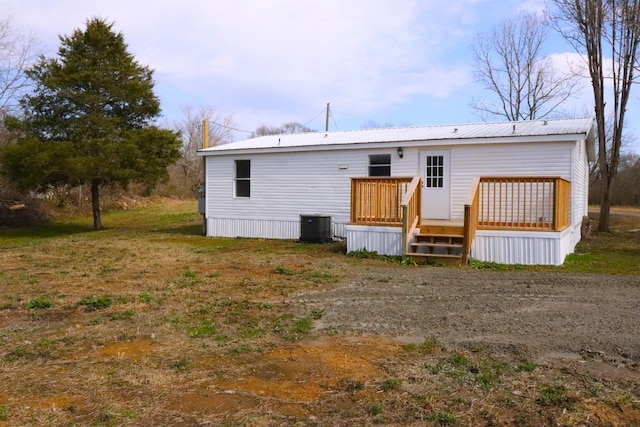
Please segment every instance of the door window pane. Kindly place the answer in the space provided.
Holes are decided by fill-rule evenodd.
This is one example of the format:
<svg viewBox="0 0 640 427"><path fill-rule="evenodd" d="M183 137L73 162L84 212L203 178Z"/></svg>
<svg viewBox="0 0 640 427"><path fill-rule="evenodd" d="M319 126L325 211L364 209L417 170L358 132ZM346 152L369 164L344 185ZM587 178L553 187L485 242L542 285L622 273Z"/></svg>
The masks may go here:
<svg viewBox="0 0 640 427"><path fill-rule="evenodd" d="M444 156L440 155L438 156L427 156L426 159L425 182L425 187L430 188L444 188Z"/></svg>

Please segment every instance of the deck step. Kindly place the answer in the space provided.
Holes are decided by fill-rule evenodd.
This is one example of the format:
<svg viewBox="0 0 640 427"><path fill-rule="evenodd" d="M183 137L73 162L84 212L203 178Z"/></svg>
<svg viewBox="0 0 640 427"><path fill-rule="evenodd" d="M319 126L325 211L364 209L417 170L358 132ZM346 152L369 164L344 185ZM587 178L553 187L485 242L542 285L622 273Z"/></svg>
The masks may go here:
<svg viewBox="0 0 640 427"><path fill-rule="evenodd" d="M449 254L442 254L420 253L410 253L409 256L414 257L419 257L438 258L442 258L461 259L463 255Z"/></svg>
<svg viewBox="0 0 640 427"><path fill-rule="evenodd" d="M419 233L415 236L416 238L429 237L453 239L462 239L465 237L461 234L447 234L427 233Z"/></svg>
<svg viewBox="0 0 640 427"><path fill-rule="evenodd" d="M409 246L407 256L418 258L426 258L438 260L447 263L462 263L462 257L464 236L451 229L438 232L421 232L414 235L414 240Z"/></svg>
<svg viewBox="0 0 640 427"><path fill-rule="evenodd" d="M427 242L414 242L409 246L418 248L421 247L445 248L461 248L463 247L462 243L453 243L433 242L435 243Z"/></svg>

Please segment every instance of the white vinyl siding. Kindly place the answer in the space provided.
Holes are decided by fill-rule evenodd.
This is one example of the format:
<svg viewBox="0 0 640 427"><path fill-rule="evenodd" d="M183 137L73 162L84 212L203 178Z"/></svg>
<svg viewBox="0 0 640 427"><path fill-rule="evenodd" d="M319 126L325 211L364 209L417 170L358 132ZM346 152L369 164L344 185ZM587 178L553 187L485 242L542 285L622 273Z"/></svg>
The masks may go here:
<svg viewBox="0 0 640 427"><path fill-rule="evenodd" d="M572 224L581 224L582 217L588 214L588 197L589 175L589 170L586 151L584 142L576 143L572 153L573 157L572 162L572 184L571 193L572 201L571 205L572 209L571 214Z"/></svg>
<svg viewBox="0 0 640 427"><path fill-rule="evenodd" d="M395 148L382 150L348 150L315 152L311 151L284 154L270 153L246 155L251 161L251 198L234 198L234 162L240 158L232 155L207 157L207 175L206 216L211 219L217 219L217 225L209 225L217 230L216 235L252 237L298 238L300 215L322 214L332 216L332 224L336 235L344 237L344 226L350 220L350 191L351 177L367 177L370 154L391 154L391 173L394 174Z"/></svg>
<svg viewBox="0 0 640 427"><path fill-rule="evenodd" d="M311 214L331 215L333 223L345 225L349 221L350 199L350 178L368 176L369 154L391 154L391 176L417 176L419 172L419 151L425 148L451 148L451 219L462 219L464 204L473 178L477 176L559 176L572 181L571 163L574 156L573 143L563 142L558 143L547 142L541 143L462 145L447 147L441 145L404 147L404 158L400 159L395 153L396 147L377 150L360 150L310 151L287 153L259 153L243 156L251 162L251 198L234 198L234 161L241 158L230 154L207 157L207 218L213 218L282 221L289 224L290 233L299 233L295 228L299 226L299 216ZM251 236L260 236L259 232L250 232ZM272 231L261 237L274 236Z"/></svg>
<svg viewBox="0 0 640 427"><path fill-rule="evenodd" d="M384 155L390 159L390 176L395 177L421 176L421 155L427 152L445 151L450 154L450 204L451 220L461 220L472 179L478 176L536 176L560 177L571 181L571 227L559 233L523 232L479 230L473 244L472 257L482 260L510 263L560 264L573 249L580 236L580 221L587 210L588 166L584 141L547 137L543 141L530 137L520 139L478 136L478 138L424 141L413 139L402 142L394 141L348 146L314 146L216 151L206 157L206 206L207 234L213 236L275 238L296 239L300 237L300 215L331 215L333 237L346 237L350 248L361 246L386 254L399 254L400 227L368 227L349 225L351 177L369 177L372 156ZM247 161L250 165L250 197L236 197L238 175L236 161ZM396 153L399 146L403 146L403 158Z"/></svg>
<svg viewBox="0 0 640 427"><path fill-rule="evenodd" d="M541 176L560 177L571 181L571 171L572 143L563 142L559 143L546 142L542 143L479 145L458 146L452 149L451 156L451 180L452 184L451 193L451 203L452 219L463 219L464 213L464 206L472 180L477 176Z"/></svg>

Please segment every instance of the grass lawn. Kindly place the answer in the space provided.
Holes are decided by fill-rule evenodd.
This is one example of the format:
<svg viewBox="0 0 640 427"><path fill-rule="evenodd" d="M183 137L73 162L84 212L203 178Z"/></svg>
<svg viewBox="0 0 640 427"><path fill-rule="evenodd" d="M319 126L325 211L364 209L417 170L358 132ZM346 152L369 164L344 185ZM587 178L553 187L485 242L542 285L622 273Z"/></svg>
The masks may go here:
<svg viewBox="0 0 640 427"><path fill-rule="evenodd" d="M590 418L593 425L640 425L640 400L637 384L621 379L604 384L576 372L528 360L512 361L480 353L451 351L431 337L421 344L401 344L389 337L349 337L336 331L313 328L322 318L322 311L298 313L291 309L290 299L296 292L330 289L374 265L388 264L390 269L413 268L385 259L362 259L346 256L343 242L320 245L257 239L204 238L195 202L172 200L128 211L104 212L103 223L108 229L94 233L90 216L57 220L45 227L0 231L0 426L121 426L176 426L215 425L244 426L305 425L422 425L445 426L470 425L578 425ZM597 234L590 241L581 243L563 267L516 267L524 269L609 274L640 274L640 231L640 217L613 215L612 234ZM416 391L417 381L433 383L429 394Z"/></svg>
<svg viewBox="0 0 640 427"><path fill-rule="evenodd" d="M569 255L565 261L564 268L571 271L580 272L615 274L627 274L640 275L640 208L613 208L611 215L610 233L594 233L592 238L579 244L574 254ZM598 213L590 215L594 220L594 229L597 225Z"/></svg>

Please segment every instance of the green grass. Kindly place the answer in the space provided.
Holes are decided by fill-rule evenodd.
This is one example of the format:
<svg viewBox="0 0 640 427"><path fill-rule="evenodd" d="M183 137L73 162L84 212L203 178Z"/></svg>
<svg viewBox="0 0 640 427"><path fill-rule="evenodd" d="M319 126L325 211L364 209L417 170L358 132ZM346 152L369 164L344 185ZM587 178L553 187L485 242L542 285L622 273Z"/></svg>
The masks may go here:
<svg viewBox="0 0 640 427"><path fill-rule="evenodd" d="M536 403L542 406L559 406L569 410L576 402L576 399L568 395L568 389L563 385L553 385L551 386L547 386L542 388L536 401Z"/></svg>
<svg viewBox="0 0 640 427"><path fill-rule="evenodd" d="M453 426L457 424L457 420L455 416L451 413L442 411L439 411L432 414L429 419L434 422L436 426Z"/></svg>
<svg viewBox="0 0 640 427"><path fill-rule="evenodd" d="M10 229L3 229L0 238L0 249L5 248L29 246L48 240L75 235L88 238L102 238L113 226L119 229L128 228L138 228L142 230L152 230L158 232L169 232L173 234L201 235L201 216L197 213L196 202L190 202L193 206L192 210L185 212L182 205L176 206L177 212L168 211L165 204L155 204L150 206L135 208L135 214L132 214L133 210L119 210L102 212L102 222L105 229L96 235L93 229L93 220L90 214L66 218L56 218L43 225Z"/></svg>
<svg viewBox="0 0 640 427"><path fill-rule="evenodd" d="M27 309L45 309L49 308L53 306L53 304L49 298L49 297L45 296L41 296L33 299L28 302L26 306Z"/></svg>
<svg viewBox="0 0 640 427"><path fill-rule="evenodd" d="M629 215L611 214L610 232L606 233L596 231L592 232L591 238L580 241L575 248L575 252L567 256L563 265L559 267L545 266L507 265L470 259L469 264L470 268L497 271L511 271L515 270L536 271L567 271L577 273L608 274L621 275L640 275L640 216L635 216L640 210L636 208L628 208ZM595 225L597 223L598 215L591 215Z"/></svg>
<svg viewBox="0 0 640 427"><path fill-rule="evenodd" d="M402 382L400 379L396 378L389 378L383 382L382 386L382 390L386 392L387 392L400 389Z"/></svg>
<svg viewBox="0 0 640 427"><path fill-rule="evenodd" d="M99 297L89 296L80 300L77 304L79 306L84 306L87 311L94 311L104 309L110 307L113 303L112 297L105 296Z"/></svg>
<svg viewBox="0 0 640 427"><path fill-rule="evenodd" d="M403 346L404 351L409 352L417 352L424 355L432 354L437 352L443 348L442 344L434 337L426 337L423 342L424 343L418 344L410 343Z"/></svg>
<svg viewBox="0 0 640 427"><path fill-rule="evenodd" d="M562 268L565 270L580 273L640 275L640 253L640 216L612 214L610 218L610 233L593 232L591 239L581 241L577 246L575 252L567 257ZM592 215L595 224L597 224L598 215ZM639 209L629 209L633 212L637 213Z"/></svg>

